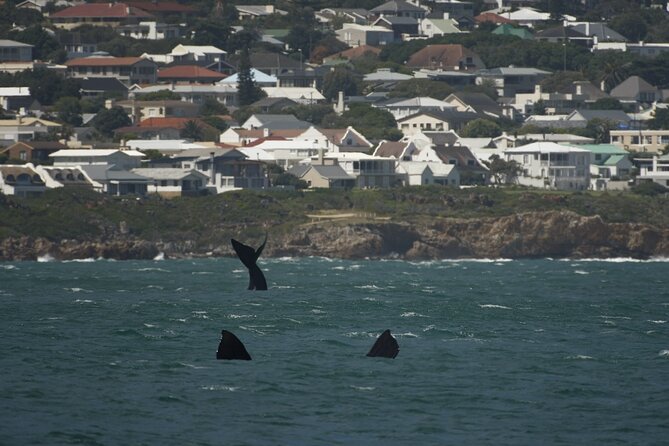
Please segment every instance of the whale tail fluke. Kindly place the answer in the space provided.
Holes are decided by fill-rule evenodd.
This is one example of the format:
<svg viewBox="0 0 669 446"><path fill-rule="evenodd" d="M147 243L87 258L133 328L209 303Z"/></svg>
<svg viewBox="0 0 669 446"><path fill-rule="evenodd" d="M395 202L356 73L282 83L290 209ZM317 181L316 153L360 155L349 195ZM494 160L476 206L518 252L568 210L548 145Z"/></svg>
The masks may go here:
<svg viewBox="0 0 669 446"><path fill-rule="evenodd" d="M263 273L257 265L257 261L265 246L267 241L267 233L263 242L259 248L254 250L253 248L234 239L231 239L231 243L235 252L241 261L249 271L249 290L267 290L267 284Z"/></svg>
<svg viewBox="0 0 669 446"><path fill-rule="evenodd" d="M221 335L221 339L218 348L216 358L219 360L251 360L250 356L242 342L231 332L226 330L222 330Z"/></svg>
<svg viewBox="0 0 669 446"><path fill-rule="evenodd" d="M381 357L390 358L394 359L399 352L399 346L395 338L391 335L390 330L385 330L378 338L366 356L371 357Z"/></svg>

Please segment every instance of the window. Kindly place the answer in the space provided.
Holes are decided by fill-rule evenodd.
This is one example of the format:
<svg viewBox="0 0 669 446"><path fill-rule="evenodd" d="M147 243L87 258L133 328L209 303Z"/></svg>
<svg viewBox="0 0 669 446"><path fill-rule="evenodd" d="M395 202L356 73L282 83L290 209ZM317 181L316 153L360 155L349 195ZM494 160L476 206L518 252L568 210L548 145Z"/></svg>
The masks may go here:
<svg viewBox="0 0 669 446"><path fill-rule="evenodd" d="M19 159L25 161L27 160L27 154L25 150L21 150L19 154Z"/></svg>

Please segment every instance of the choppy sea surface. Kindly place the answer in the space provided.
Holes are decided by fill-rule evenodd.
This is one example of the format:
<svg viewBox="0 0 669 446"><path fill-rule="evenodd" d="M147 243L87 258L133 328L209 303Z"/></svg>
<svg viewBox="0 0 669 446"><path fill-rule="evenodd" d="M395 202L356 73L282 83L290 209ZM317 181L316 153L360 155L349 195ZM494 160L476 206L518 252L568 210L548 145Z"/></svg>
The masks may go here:
<svg viewBox="0 0 669 446"><path fill-rule="evenodd" d="M0 263L0 445L484 445L669 445L669 261L527 260L404 262L283 258L260 260L271 290L264 292L245 291L249 275L237 259ZM216 361L215 353L223 327L239 336L254 360L250 361ZM399 341L401 351L395 360L365 357L377 336L388 327Z"/></svg>

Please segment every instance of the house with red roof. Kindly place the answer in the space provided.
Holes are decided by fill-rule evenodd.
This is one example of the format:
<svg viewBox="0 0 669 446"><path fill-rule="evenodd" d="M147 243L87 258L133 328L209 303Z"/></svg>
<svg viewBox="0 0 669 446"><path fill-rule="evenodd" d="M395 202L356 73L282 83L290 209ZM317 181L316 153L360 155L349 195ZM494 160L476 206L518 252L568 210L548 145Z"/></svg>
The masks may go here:
<svg viewBox="0 0 669 446"><path fill-rule="evenodd" d="M104 3L85 3L77 5L52 13L49 17L54 26L63 29L72 29L81 25L104 26L116 27L123 24L134 23L155 18L152 14L142 9L137 8L124 3L116 3L106 2Z"/></svg>
<svg viewBox="0 0 669 446"><path fill-rule="evenodd" d="M138 57L117 57L105 56L103 57L95 56L91 57L73 59L66 62L68 76L75 78L115 78L129 86L137 83L152 84L157 82L157 64L149 59Z"/></svg>
<svg viewBox="0 0 669 446"><path fill-rule="evenodd" d="M162 82L199 83L215 83L227 77L225 74L195 65L178 65L174 66L163 68L158 71L158 80Z"/></svg>
<svg viewBox="0 0 669 446"><path fill-rule="evenodd" d="M171 16L195 15L198 11L192 6L176 2L168 1L146 0L144 1L135 1L125 2L128 6L143 10L157 17L164 18Z"/></svg>
<svg viewBox="0 0 669 446"><path fill-rule="evenodd" d="M189 121L193 121L202 131L206 140L211 140L218 139L221 132L201 119L192 117L155 117L146 119L133 126L117 128L114 133L118 135L125 135L130 134L134 135L139 139L177 139L181 138L181 132L185 127Z"/></svg>
<svg viewBox="0 0 669 446"><path fill-rule="evenodd" d="M460 44L436 44L434 45L429 45L411 55L406 64L407 67L417 69L425 69L451 71L472 71L485 68L483 61L476 53Z"/></svg>

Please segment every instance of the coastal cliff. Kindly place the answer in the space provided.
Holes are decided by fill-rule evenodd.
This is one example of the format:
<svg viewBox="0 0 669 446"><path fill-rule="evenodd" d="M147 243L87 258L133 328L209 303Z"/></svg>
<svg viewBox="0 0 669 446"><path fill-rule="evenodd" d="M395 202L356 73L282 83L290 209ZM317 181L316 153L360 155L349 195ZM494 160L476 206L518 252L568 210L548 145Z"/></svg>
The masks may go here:
<svg viewBox="0 0 669 446"><path fill-rule="evenodd" d="M643 258L669 256L669 229L660 228L647 223L607 223L599 216L582 216L570 211L544 211L521 213L499 217L471 218L437 218L428 223L413 223L401 221L377 221L356 223L329 221L296 225L292 230L276 234L270 230L268 243L263 255L275 257L288 256L319 256L348 259L374 258L425 259L464 258L593 258L626 257ZM200 243L195 239L182 238L176 239L145 240L128 234L121 233L102 241L69 239L53 241L40 237L9 237L0 241L0 260L34 260L44 255L63 260L89 258L138 259L151 259L161 253L170 258L234 255L229 245L214 246Z"/></svg>

